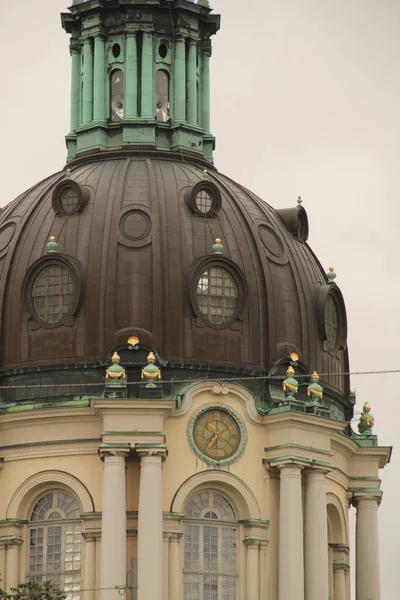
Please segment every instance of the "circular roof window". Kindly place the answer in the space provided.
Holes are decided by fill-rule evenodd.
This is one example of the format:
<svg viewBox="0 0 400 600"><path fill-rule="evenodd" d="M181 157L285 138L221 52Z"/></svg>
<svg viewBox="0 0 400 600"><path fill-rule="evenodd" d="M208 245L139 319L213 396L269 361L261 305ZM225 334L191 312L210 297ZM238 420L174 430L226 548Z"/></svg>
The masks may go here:
<svg viewBox="0 0 400 600"><path fill-rule="evenodd" d="M197 193L196 200L196 205L198 209L200 212L205 214L209 213L212 208L213 200L209 193L206 189L202 189Z"/></svg>
<svg viewBox="0 0 400 600"><path fill-rule="evenodd" d="M90 197L90 191L86 186L82 186L75 181L70 179L67 179L60 182L56 187L53 193L52 200L53 209L55 213L64 216L69 216L82 211L88 202Z"/></svg>
<svg viewBox="0 0 400 600"><path fill-rule="evenodd" d="M75 189L71 187L67 187L62 191L60 199L60 203L62 210L66 213L70 214L74 214L78 210L79 206L79 197Z"/></svg>
<svg viewBox="0 0 400 600"><path fill-rule="evenodd" d="M201 181L192 188L187 189L185 195L185 201L189 209L194 213L204 218L210 218L218 215L222 203L221 194L217 186L212 182L208 180Z"/></svg>

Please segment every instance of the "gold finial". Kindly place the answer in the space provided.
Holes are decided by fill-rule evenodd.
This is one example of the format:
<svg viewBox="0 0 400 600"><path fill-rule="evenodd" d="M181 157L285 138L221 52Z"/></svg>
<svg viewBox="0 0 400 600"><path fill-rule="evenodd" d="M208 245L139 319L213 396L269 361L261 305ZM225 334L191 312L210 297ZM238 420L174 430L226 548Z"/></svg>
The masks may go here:
<svg viewBox="0 0 400 600"><path fill-rule="evenodd" d="M374 425L374 418L370 411L371 411L371 407L369 403L365 401L358 425L358 429L361 434L368 435L372 435L372 429Z"/></svg>
<svg viewBox="0 0 400 600"><path fill-rule="evenodd" d="M56 240L55 236L51 236L49 237L49 241L47 244L47 248L49 253L55 253L57 249L58 245L56 241L54 240Z"/></svg>
<svg viewBox="0 0 400 600"><path fill-rule="evenodd" d="M221 244L221 240L220 238L216 238L215 240L215 244L213 246L213 253L218 255L223 253L223 245Z"/></svg>
<svg viewBox="0 0 400 600"><path fill-rule="evenodd" d="M332 272L334 271L334 267L330 266L332 267L329 267L329 271Z"/></svg>
<svg viewBox="0 0 400 600"><path fill-rule="evenodd" d="M291 353L290 356L291 360L295 363L299 360L299 355L295 352Z"/></svg>
<svg viewBox="0 0 400 600"><path fill-rule="evenodd" d="M286 371L286 374L289 375L293 375L295 372L292 366L290 365L289 365Z"/></svg>
<svg viewBox="0 0 400 600"><path fill-rule="evenodd" d="M120 361L120 357L117 352L114 352L113 356L112 357L112 362L115 363L119 363Z"/></svg>
<svg viewBox="0 0 400 600"><path fill-rule="evenodd" d="M203 179L207 179L208 177L208 171L209 170L205 169L203 171Z"/></svg>
<svg viewBox="0 0 400 600"><path fill-rule="evenodd" d="M161 370L154 364L156 359L154 353L150 352L147 357L148 364L143 368L141 374L141 378L147 380L146 388L155 388L154 379L161 379Z"/></svg>
<svg viewBox="0 0 400 600"><path fill-rule="evenodd" d="M106 370L106 379L122 379L126 378L126 372L124 368L120 364L120 357L116 351L113 355L111 360L113 364Z"/></svg>
<svg viewBox="0 0 400 600"><path fill-rule="evenodd" d="M323 390L322 386L318 383L319 379L319 374L315 371L314 371L311 376L311 383L308 387L307 389L307 393L308 397L312 397L314 402L314 403L318 403L318 400L321 400L323 396Z"/></svg>

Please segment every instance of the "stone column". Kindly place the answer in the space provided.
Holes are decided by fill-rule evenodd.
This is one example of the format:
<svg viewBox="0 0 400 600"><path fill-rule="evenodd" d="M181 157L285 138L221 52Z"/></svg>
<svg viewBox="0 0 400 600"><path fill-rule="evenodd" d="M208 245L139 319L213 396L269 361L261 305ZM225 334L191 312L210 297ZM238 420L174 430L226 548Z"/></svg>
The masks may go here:
<svg viewBox="0 0 400 600"><path fill-rule="evenodd" d="M6 547L5 542L0 542L0 589L6 590L6 583L5 579L6 573Z"/></svg>
<svg viewBox="0 0 400 600"><path fill-rule="evenodd" d="M211 46L211 42L209 42L203 46L202 57L202 72L201 83L202 105L202 127L206 132L210 132L210 68Z"/></svg>
<svg viewBox="0 0 400 600"><path fill-rule="evenodd" d="M70 49L71 57L71 118L71 132L73 132L80 126L79 117L80 79L80 59L79 48L77 44L71 41Z"/></svg>
<svg viewBox="0 0 400 600"><path fill-rule="evenodd" d="M143 118L154 119L155 115L154 81L153 56L153 37L151 33L147 33L143 33L142 54L141 94L141 115Z"/></svg>
<svg viewBox="0 0 400 600"><path fill-rule="evenodd" d="M165 448L137 449L140 461L139 509L138 514L138 600L162 600L163 594L163 527L162 504L162 461L166 454Z"/></svg>
<svg viewBox="0 0 400 600"><path fill-rule="evenodd" d="M100 591L100 600L120 600L118 590L112 590L117 586L126 586L126 556L127 552L126 541L126 485L125 460L129 450L128 444L120 447L99 448L101 455L104 459L103 494L101 553L100 588L105 588Z"/></svg>
<svg viewBox="0 0 400 600"><path fill-rule="evenodd" d="M381 498L365 495L367 496L356 496L355 503L357 509L356 518L356 600L380 600L379 548L378 539L378 505Z"/></svg>
<svg viewBox="0 0 400 600"><path fill-rule="evenodd" d="M95 121L105 122L107 117L106 112L106 91L105 87L106 83L105 56L105 44L103 36L99 32L96 36L94 40L94 102L93 117Z"/></svg>
<svg viewBox="0 0 400 600"><path fill-rule="evenodd" d="M346 575L348 568L347 564L342 563L338 563L334 562L333 564L334 580L334 600L346 600Z"/></svg>
<svg viewBox="0 0 400 600"><path fill-rule="evenodd" d="M89 37L84 40L84 50L83 54L84 58L83 71L84 75L83 76L83 123L90 123L93 118L93 58L92 41Z"/></svg>
<svg viewBox="0 0 400 600"><path fill-rule="evenodd" d="M126 39L126 63L125 86L125 119L137 118L138 99L137 95L138 91L137 62L137 43L136 32L128 32Z"/></svg>
<svg viewBox="0 0 400 600"><path fill-rule="evenodd" d="M83 536L85 540L84 549L83 589L85 590L83 593L83 600L94 600L95 596L96 580L95 582L96 568L96 539L91 533L84 533Z"/></svg>
<svg viewBox="0 0 400 600"><path fill-rule="evenodd" d="M279 600L304 600L304 570L303 547L303 521L302 498L302 480L301 473L304 466L294 463L278 465L280 472L280 505L279 528ZM317 600L326 600L321 598Z"/></svg>
<svg viewBox="0 0 400 600"><path fill-rule="evenodd" d="M306 600L328 600L329 590L328 547L326 492L325 471L318 469L313 469L306 472L305 479L306 486L305 491L305 518L304 539L305 577L305 594Z"/></svg>
<svg viewBox="0 0 400 600"><path fill-rule="evenodd" d="M247 569L246 576L246 600L259 600L260 581L259 564L259 555L260 541L252 538L244 539L244 542L247 548L246 565Z"/></svg>
<svg viewBox="0 0 400 600"><path fill-rule="evenodd" d="M174 83L173 88L174 92L173 115L173 120L182 122L186 120L186 63L185 40L182 36L175 39L175 50L174 73Z"/></svg>
<svg viewBox="0 0 400 600"><path fill-rule="evenodd" d="M182 572L180 564L180 540L182 536L182 533L171 533L169 536L169 587L168 600L179 600L182 575Z"/></svg>
<svg viewBox="0 0 400 600"><path fill-rule="evenodd" d="M10 590L17 587L19 583L19 548L23 541L18 539L7 540L6 567L6 571L5 575L6 583L6 591L10 592Z"/></svg>
<svg viewBox="0 0 400 600"><path fill-rule="evenodd" d="M188 61L187 70L187 88L188 110L188 122L192 124L197 124L197 70L196 66L197 54L197 45L196 40L190 38L189 43Z"/></svg>

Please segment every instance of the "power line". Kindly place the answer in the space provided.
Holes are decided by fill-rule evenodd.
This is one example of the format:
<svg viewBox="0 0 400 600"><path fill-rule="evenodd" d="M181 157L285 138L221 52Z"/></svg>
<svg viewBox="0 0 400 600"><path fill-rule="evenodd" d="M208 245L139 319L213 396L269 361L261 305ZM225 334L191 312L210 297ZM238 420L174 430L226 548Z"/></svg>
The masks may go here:
<svg viewBox="0 0 400 600"><path fill-rule="evenodd" d="M191 384L209 381L215 381L216 383L225 382L252 381L258 381L284 380L287 375L270 375L221 377L216 374L212 377L205 377L201 378L161 380L157 382L157 387L162 385L181 384ZM104 384L101 382L79 382L75 383L36 384L0 386L0 390L15 389L38 389L60 387L64 388L79 387L100 387ZM329 378L341 376L357 376L376 375L399 374L400 369L394 369L390 370L350 371L345 372L319 373L320 380L325 377ZM308 379L312 376L308 374L297 373L293 376L297 379ZM127 386L138 386L146 384L142 381L137 381L133 382L127 382Z"/></svg>

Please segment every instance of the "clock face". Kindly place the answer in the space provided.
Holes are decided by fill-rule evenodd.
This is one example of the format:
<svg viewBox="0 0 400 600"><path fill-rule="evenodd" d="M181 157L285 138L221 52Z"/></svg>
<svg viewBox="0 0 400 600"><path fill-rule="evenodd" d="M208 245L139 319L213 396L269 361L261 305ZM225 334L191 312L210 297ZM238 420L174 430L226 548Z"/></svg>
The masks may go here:
<svg viewBox="0 0 400 600"><path fill-rule="evenodd" d="M221 408L213 408L203 412L195 419L193 430L193 438L196 446L201 454L217 462L230 458L238 451L241 444L241 430L238 421L228 411Z"/></svg>

